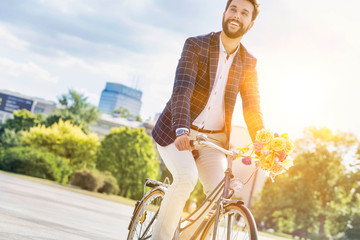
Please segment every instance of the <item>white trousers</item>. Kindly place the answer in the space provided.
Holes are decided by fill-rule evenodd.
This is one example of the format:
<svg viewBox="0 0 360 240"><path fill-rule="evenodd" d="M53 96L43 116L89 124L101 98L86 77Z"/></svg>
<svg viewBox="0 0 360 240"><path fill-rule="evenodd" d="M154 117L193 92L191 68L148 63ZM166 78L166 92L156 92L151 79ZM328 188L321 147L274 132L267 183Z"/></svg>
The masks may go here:
<svg viewBox="0 0 360 240"><path fill-rule="evenodd" d="M225 155L217 150L202 146L198 149L199 153L199 158L195 161L191 151L178 151L174 143L164 147L157 145L160 155L173 177L173 182L169 187L166 192L160 208L158 218L153 230L153 235L152 240L171 240L173 236L182 215L182 212L186 202L194 188L199 178L203 186L204 191L206 195L210 194L213 189L218 185L223 178L227 165L227 161ZM218 145L224 147L226 142L226 133L216 133L214 134L207 134L209 141L213 142ZM190 136L194 138L198 132L191 129Z"/></svg>

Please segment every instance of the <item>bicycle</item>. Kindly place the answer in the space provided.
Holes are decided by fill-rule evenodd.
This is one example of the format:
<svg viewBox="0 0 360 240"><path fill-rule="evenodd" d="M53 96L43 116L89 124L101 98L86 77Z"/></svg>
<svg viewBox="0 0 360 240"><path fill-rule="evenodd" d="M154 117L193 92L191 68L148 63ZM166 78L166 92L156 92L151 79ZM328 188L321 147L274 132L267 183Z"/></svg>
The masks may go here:
<svg viewBox="0 0 360 240"><path fill-rule="evenodd" d="M206 214L203 220L192 235L191 239L197 239L200 235L200 240L211 239L215 240L218 239L242 239L257 240L257 229L255 221L249 209L245 206L243 201L239 200L232 200L231 198L235 192L230 183L234 177L232 173L232 161L234 161L239 153L227 150L211 142L207 141L207 135L199 133L193 143L195 145L204 145L218 150L224 153L227 157L228 165L223 179L198 208L186 218L181 220L174 235L173 240L178 240L181 233L192 225ZM144 194L143 198L135 204L133 215L128 228L129 232L127 240L143 240L151 238L152 228L156 220L161 202L169 184L150 179L146 179L144 187L150 187L151 189L148 193ZM192 218L201 211L200 215L192 219Z"/></svg>

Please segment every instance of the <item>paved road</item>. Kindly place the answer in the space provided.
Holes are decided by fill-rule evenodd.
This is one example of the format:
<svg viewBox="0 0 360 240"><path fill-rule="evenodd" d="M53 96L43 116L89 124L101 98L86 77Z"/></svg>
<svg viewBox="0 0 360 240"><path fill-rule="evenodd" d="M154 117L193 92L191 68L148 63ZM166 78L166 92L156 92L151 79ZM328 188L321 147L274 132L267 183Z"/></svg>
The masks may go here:
<svg viewBox="0 0 360 240"><path fill-rule="evenodd" d="M63 188L54 187L57 183L45 184L31 181L11 175L0 172L0 240L116 240L122 240L126 239L127 233L127 228L133 208L125 205L102 199L67 190ZM260 240L270 240L270 238L265 237L261 237Z"/></svg>
<svg viewBox="0 0 360 240"><path fill-rule="evenodd" d="M0 239L3 240L46 240L90 240L116 240L126 239L127 227L133 208L110 201L105 200L66 190L8 175L0 172Z"/></svg>

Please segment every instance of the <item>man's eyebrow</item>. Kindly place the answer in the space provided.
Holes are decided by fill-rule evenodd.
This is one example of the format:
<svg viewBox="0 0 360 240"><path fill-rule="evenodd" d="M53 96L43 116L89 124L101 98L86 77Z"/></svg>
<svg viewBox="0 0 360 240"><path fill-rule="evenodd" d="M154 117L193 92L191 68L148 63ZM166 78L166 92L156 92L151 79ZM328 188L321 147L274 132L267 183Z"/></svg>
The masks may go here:
<svg viewBox="0 0 360 240"><path fill-rule="evenodd" d="M230 8L233 9L237 9L237 6L235 5L230 5L229 9ZM248 9L244 8L241 10L248 13L250 13L250 11Z"/></svg>

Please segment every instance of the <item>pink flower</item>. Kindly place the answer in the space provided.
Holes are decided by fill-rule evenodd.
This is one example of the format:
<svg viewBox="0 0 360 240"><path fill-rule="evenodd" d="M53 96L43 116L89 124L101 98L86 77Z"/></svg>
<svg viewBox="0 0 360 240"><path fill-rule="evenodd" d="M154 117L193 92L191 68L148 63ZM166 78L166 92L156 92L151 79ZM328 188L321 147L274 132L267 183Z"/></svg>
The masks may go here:
<svg viewBox="0 0 360 240"><path fill-rule="evenodd" d="M278 133L274 133L274 137L279 137L279 134Z"/></svg>
<svg viewBox="0 0 360 240"><path fill-rule="evenodd" d="M251 157L250 156L246 156L242 158L242 163L245 165L250 165L251 163Z"/></svg>
<svg viewBox="0 0 360 240"><path fill-rule="evenodd" d="M256 143L253 143L255 153L260 152L263 146L261 143L254 142Z"/></svg>
<svg viewBox="0 0 360 240"><path fill-rule="evenodd" d="M285 152L283 151L279 151L281 152L276 152L280 155L278 156L280 163L281 161L282 163L283 159L284 161L287 156Z"/></svg>

